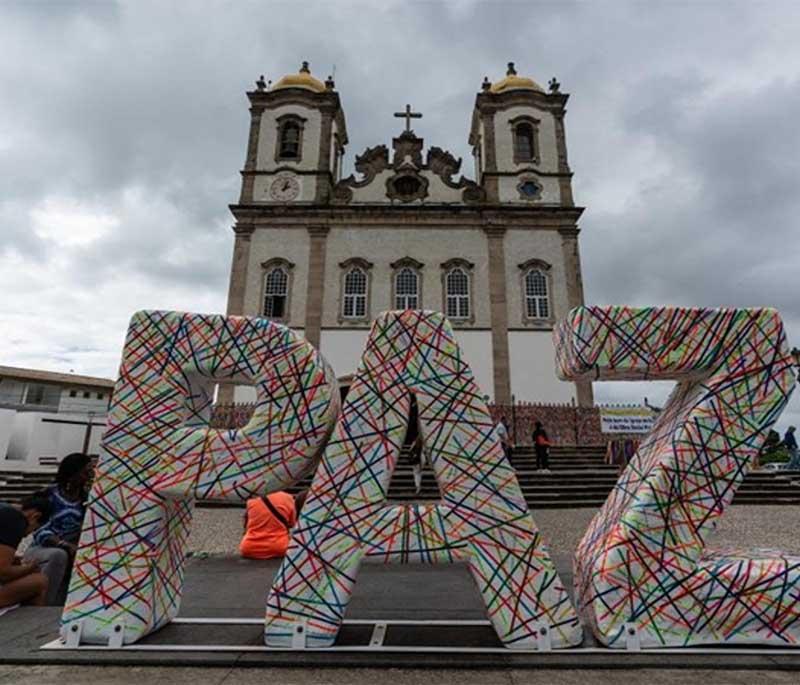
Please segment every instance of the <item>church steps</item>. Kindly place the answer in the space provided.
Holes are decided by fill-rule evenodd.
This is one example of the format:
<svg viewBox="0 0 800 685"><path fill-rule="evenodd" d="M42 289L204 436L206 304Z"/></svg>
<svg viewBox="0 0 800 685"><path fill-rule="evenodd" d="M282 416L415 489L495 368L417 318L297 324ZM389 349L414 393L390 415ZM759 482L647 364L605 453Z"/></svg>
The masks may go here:
<svg viewBox="0 0 800 685"><path fill-rule="evenodd" d="M534 465L515 456L517 477L525 499L533 510L547 508L600 507L613 488L618 479L618 467L605 464L603 460L604 452L603 448L590 448L594 456L569 457L573 448L564 448L551 455L549 474L534 470ZM800 472L762 472L748 473L733 499L735 504L774 505L800 505ZM435 501L440 498L438 486L429 467L423 471L422 488L418 494L415 489L412 468L407 459L407 455L401 455L390 484L389 499L396 502ZM17 503L25 496L52 483L55 472L25 473L2 471L0 475L0 502ZM239 503L199 501L199 507L242 507ZM290 491L295 492L310 485L310 476Z"/></svg>

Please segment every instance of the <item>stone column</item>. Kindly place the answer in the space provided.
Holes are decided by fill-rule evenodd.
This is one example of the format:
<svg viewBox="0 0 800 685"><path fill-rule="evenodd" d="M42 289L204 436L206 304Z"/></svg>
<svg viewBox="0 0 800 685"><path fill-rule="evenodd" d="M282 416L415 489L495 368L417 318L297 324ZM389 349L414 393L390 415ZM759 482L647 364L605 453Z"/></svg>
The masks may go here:
<svg viewBox="0 0 800 685"><path fill-rule="evenodd" d="M570 309L584 304L584 298L578 241L579 228L575 227L558 229L562 239L562 250L564 261L568 305ZM575 383L578 402L578 406L587 407L593 406L593 396L592 385L590 381L579 381Z"/></svg>
<svg viewBox="0 0 800 685"><path fill-rule="evenodd" d="M244 315L244 304L249 260L250 256L251 236L254 229L250 226L241 226L237 225L234 229L235 237L228 296L226 315Z"/></svg>
<svg viewBox="0 0 800 685"><path fill-rule="evenodd" d="M554 113L558 161L560 200L562 206L574 206L574 201L571 183L571 171L568 163L564 124L564 119L565 109Z"/></svg>
<svg viewBox="0 0 800 685"><path fill-rule="evenodd" d="M482 179L482 184L486 193L486 197L489 202L495 203L499 202L499 181L496 172L498 171L495 129L495 114L493 110L482 114L484 149L484 173Z"/></svg>
<svg viewBox="0 0 800 685"><path fill-rule="evenodd" d="M315 198L316 203L324 204L329 200L331 188L331 180L332 176L330 159L332 142L332 126L334 114L334 109L331 107L323 107L321 111L319 158Z"/></svg>
<svg viewBox="0 0 800 685"><path fill-rule="evenodd" d="M247 279L247 274L250 255L251 237L253 230L252 226L234 226L235 236L226 314L230 316L244 316L244 307ZM234 385L220 384L217 402L222 403L232 403L234 399Z"/></svg>
<svg viewBox="0 0 800 685"><path fill-rule="evenodd" d="M254 201L254 187L255 173L257 166L257 157L263 107L251 107L251 123L248 142L247 153L243 175L243 180L240 198L240 203L245 204Z"/></svg>
<svg viewBox="0 0 800 685"><path fill-rule="evenodd" d="M305 336L311 344L320 349L321 328L323 307L325 271L326 243L329 230L327 226L317 225L308 227L310 242L307 283Z"/></svg>
<svg viewBox="0 0 800 685"><path fill-rule="evenodd" d="M484 229L488 241L490 308L490 317L492 333L493 376L494 386L494 401L498 404L511 404L511 399L509 346L508 339L508 319L506 289L506 276L504 246L505 227L487 225Z"/></svg>

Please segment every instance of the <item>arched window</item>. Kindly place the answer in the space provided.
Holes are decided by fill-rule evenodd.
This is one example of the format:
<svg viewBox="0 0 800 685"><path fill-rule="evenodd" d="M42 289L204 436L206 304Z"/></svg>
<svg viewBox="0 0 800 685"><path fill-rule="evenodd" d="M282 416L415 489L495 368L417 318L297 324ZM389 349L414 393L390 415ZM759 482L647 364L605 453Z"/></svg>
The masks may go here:
<svg viewBox="0 0 800 685"><path fill-rule="evenodd" d="M265 276L264 283L264 302L263 313L265 317L272 319L285 319L288 315L288 288L289 278L288 273L284 267L280 266L268 271Z"/></svg>
<svg viewBox="0 0 800 685"><path fill-rule="evenodd" d="M535 159L534 127L529 123L524 122L517 124L514 128L514 153L515 161L530 161Z"/></svg>
<svg viewBox="0 0 800 685"><path fill-rule="evenodd" d="M410 267L403 267L395 275L395 309L399 310L414 309L419 309L419 277L416 271Z"/></svg>
<svg viewBox="0 0 800 685"><path fill-rule="evenodd" d="M359 267L353 267L345 274L344 281L343 312L343 318L365 318L367 313L367 289L368 283L366 271Z"/></svg>
<svg viewBox="0 0 800 685"><path fill-rule="evenodd" d="M524 279L525 295L525 306L526 316L531 319L546 319L550 317L550 308L548 288L548 276L539 269L530 269L526 274Z"/></svg>
<svg viewBox="0 0 800 685"><path fill-rule="evenodd" d="M285 160L290 159L296 160L301 158L300 157L301 126L296 120L288 120L280 127L279 152L278 157Z"/></svg>
<svg viewBox="0 0 800 685"><path fill-rule="evenodd" d="M470 317L470 292L469 275L465 270L460 267L456 267L449 270L445 275L446 309L446 313L448 317L456 319L465 319Z"/></svg>

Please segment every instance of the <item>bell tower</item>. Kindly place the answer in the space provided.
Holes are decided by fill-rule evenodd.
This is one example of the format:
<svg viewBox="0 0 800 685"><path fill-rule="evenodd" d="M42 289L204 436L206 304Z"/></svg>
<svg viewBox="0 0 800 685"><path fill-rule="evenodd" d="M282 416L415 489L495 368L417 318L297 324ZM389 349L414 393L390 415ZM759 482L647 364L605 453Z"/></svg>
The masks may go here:
<svg viewBox="0 0 800 685"><path fill-rule="evenodd" d="M509 62L506 77L492 84L486 77L476 98L469 141L474 155L476 179L485 189L488 203L573 206L571 179L572 174L568 165L564 127L565 106L569 96L560 92L560 86L554 78L550 80L548 93L532 79L518 75L513 62Z"/></svg>
<svg viewBox="0 0 800 685"><path fill-rule="evenodd" d="M341 161L347 141L346 124L339 97L331 76L323 83L311 74L308 62L303 62L298 73L284 76L273 85L266 82L262 75L256 82L256 90L247 93L250 102L251 124L239 204L326 204L330 198L331 190L341 174Z"/></svg>

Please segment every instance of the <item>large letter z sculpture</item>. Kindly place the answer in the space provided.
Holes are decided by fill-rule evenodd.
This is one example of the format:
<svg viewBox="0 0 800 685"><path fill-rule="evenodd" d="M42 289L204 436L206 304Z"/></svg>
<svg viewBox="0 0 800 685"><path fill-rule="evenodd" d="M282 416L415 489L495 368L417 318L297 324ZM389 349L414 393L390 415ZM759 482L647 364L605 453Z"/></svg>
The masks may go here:
<svg viewBox="0 0 800 685"><path fill-rule="evenodd" d="M588 307L575 309L558 329L560 375L572 379L676 379L678 383L663 411L579 545L575 556L576 590L582 610L597 637L608 646L622 647L632 638L644 647L728 644L797 645L800 641L800 560L777 552L706 551L705 544L765 437L787 402L796 380L781 319L775 310Z"/></svg>
<svg viewBox="0 0 800 685"><path fill-rule="evenodd" d="M513 469L495 436L489 412L467 364L462 359L450 325L442 315L425 311L387 312L374 322L358 371L344 403L342 414L317 470L287 555L274 581L267 608L266 641L269 646L290 646L299 628L308 647L331 646L340 628L361 561L441 563L467 561L497 634L508 648L537 648L545 634L553 648L581 643L582 633L578 618L531 517ZM417 397L420 427L444 500L438 505L385 506L386 494L407 426L411 392Z"/></svg>
<svg viewBox="0 0 800 685"><path fill-rule="evenodd" d="M62 621L62 631L77 630L84 642L132 642L169 622L178 613L183 581L183 562L194 498L209 498L238 501L292 485L311 470L332 429L338 412L338 392L332 370L306 340L287 328L262 319L197 315L172 312L140 312L132 317L116 385ZM251 421L240 430L213 430L208 425L216 380L238 381L254 385L258 401Z"/></svg>

